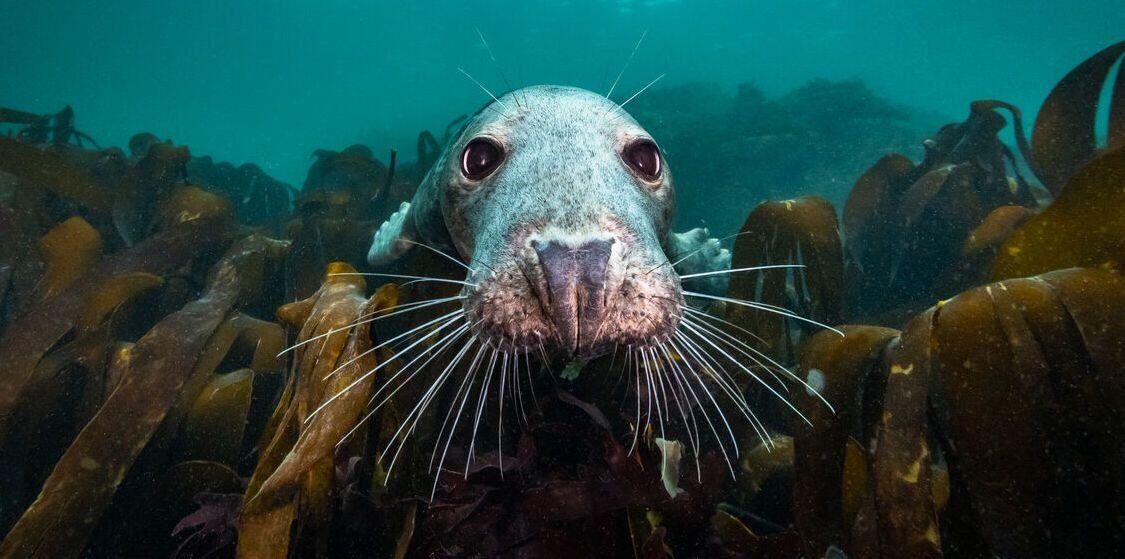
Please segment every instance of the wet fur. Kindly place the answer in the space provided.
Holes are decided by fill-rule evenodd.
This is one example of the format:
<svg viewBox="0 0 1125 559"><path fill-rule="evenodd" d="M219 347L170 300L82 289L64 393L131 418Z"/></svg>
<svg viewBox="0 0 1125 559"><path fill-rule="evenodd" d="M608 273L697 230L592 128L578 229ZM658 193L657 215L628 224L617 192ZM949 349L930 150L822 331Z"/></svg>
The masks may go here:
<svg viewBox="0 0 1125 559"><path fill-rule="evenodd" d="M447 146L411 201L381 227L372 244L368 261L377 265L394 259L419 242L459 256L473 271L466 280L477 285L467 288L467 320L494 346L520 348L557 345L558 336L540 296L546 289L531 242L544 239L575 243L591 239L613 239L612 254L602 301L585 302L604 306L604 320L584 330L587 356L602 354L617 345L644 347L663 340L675 330L683 298L677 272L668 264L693 251L699 252L683 262L680 272L727 268L730 255L699 229L679 236L669 233L675 197L672 175L667 168L658 184L649 184L636 177L621 160L622 149L637 138L649 138L644 129L607 98L574 87L538 86L515 91L485 107L467 122L459 136ZM502 143L507 157L494 174L475 185L459 172L459 158L467 142L484 134Z"/></svg>

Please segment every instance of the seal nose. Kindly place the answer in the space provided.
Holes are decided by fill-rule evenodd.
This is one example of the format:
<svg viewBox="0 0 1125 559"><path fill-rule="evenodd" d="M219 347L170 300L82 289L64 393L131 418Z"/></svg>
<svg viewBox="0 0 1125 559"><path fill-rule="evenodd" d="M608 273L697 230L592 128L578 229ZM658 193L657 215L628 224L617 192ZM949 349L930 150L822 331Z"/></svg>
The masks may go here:
<svg viewBox="0 0 1125 559"><path fill-rule="evenodd" d="M547 288L547 293L540 293L540 297L549 313L561 339L562 345L573 355L585 344L589 344L603 317L606 308L605 299L609 264L613 240L592 240L573 246L556 240L544 241L532 241Z"/></svg>

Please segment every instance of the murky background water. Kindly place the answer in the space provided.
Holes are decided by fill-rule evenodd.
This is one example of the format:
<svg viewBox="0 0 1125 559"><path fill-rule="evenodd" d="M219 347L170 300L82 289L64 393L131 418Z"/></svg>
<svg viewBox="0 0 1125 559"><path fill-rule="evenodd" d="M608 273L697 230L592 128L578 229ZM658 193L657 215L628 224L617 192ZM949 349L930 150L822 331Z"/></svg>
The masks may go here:
<svg viewBox="0 0 1125 559"><path fill-rule="evenodd" d="M240 2L0 2L0 559L106 557L763 557L767 558L1118 557L1125 553L1125 375L1125 71L1125 8L1120 1L868 1ZM564 353L507 351L467 325L461 295L480 288L467 259L415 248L391 264L367 261L373 234L414 193L444 145L489 98L462 70L497 92L546 82L609 93L652 133L674 173L679 203L674 230L708 229L660 242L685 298L670 332L589 361ZM555 320L542 292L524 316ZM645 304L623 297L625 311Z"/></svg>

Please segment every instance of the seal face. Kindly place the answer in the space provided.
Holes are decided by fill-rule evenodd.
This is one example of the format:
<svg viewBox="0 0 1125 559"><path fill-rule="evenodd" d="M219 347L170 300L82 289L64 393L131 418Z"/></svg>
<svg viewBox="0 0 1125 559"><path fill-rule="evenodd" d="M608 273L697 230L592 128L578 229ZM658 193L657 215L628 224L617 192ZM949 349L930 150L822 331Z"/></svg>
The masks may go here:
<svg viewBox="0 0 1125 559"><path fill-rule="evenodd" d="M666 340L676 329L684 302L680 281L665 247L676 244L668 232L675 199L672 176L654 139L616 104L601 95L571 87L538 86L514 91L485 106L446 149L420 187L415 197L379 229L368 257L372 265L387 262L416 242L454 251L469 268L464 302L467 320L476 335L495 347L515 350L544 349L579 359L593 358L618 347L647 347Z"/></svg>

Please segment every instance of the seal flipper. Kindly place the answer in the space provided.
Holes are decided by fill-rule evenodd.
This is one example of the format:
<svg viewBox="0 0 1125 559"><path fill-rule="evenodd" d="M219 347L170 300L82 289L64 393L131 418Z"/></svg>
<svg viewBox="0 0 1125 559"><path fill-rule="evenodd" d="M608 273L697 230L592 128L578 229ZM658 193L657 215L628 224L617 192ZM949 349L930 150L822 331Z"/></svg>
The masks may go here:
<svg viewBox="0 0 1125 559"><path fill-rule="evenodd" d="M715 271L729 270L731 261L731 251L721 247L720 240L709 236L708 230L704 228L696 228L682 233L673 232L669 233L668 254L670 261L676 263L675 268L677 273L682 276ZM729 274L717 274L684 280L688 284L690 289L711 295L724 296L729 286Z"/></svg>
<svg viewBox="0 0 1125 559"><path fill-rule="evenodd" d="M414 226L413 219L410 219L411 202L402 202L398 210L391 215L378 229L375 234L367 256L367 263L374 267L389 264L403 255L418 242L418 236Z"/></svg>

